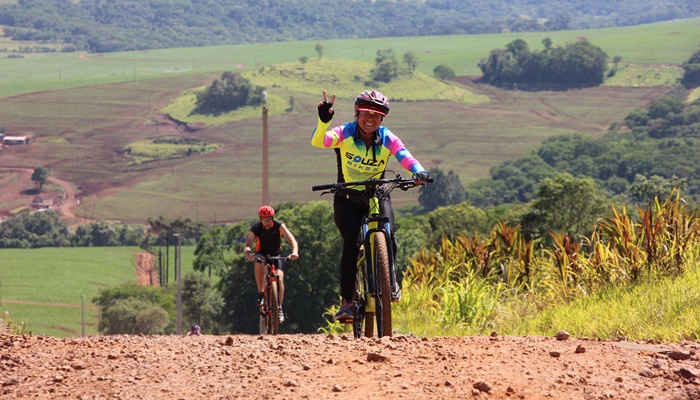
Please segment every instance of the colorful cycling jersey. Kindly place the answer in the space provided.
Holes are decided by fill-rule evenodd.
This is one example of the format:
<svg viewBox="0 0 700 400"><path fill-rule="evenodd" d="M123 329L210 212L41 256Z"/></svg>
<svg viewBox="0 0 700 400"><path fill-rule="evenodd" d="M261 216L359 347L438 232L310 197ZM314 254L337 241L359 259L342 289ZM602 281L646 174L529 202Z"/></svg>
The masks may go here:
<svg viewBox="0 0 700 400"><path fill-rule="evenodd" d="M282 234L281 230L282 222L273 219L273 226L269 229L264 229L261 222L259 221L254 224L250 230L257 237L255 252L265 254L265 255L276 256L281 253L281 238Z"/></svg>
<svg viewBox="0 0 700 400"><path fill-rule="evenodd" d="M387 161L390 155L394 155L403 168L412 173L425 171L421 164L417 161L405 147L401 140L386 127L380 126L375 133L375 142L371 149L366 146L359 133L357 122L350 122L329 130L330 123L323 123L320 119L310 141L313 146L321 148L333 148L339 151L338 167L339 171L338 182L344 182L359 181L368 179L382 174L386 168ZM363 190L357 186L356 190Z"/></svg>

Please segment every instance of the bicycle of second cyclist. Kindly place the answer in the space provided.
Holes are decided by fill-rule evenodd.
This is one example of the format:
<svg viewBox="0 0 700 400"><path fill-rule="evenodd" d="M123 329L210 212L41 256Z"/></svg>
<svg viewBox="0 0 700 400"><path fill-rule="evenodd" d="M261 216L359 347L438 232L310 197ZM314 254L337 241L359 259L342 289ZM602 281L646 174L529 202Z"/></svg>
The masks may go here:
<svg viewBox="0 0 700 400"><path fill-rule="evenodd" d="M363 218L358 240L360 250L358 258L355 287L352 301L353 313L352 323L354 336L358 338L364 335L371 338L374 334L374 319L376 319L376 332L378 337L392 336L392 288L398 288L394 271L393 243L391 239L392 232L389 217L381 214L381 201L397 187L405 191L418 185L413 179L402 179L398 173L394 179L374 178L362 181L344 182L312 186L312 191L325 191L321 195L341 192L343 189L360 186L365 188L362 192L368 201L369 211Z"/></svg>
<svg viewBox="0 0 700 400"><path fill-rule="evenodd" d="M264 289L264 296L262 304L260 304L259 329L260 334L269 334L274 335L278 334L279 314L279 281L275 261L280 260L284 261L289 258L285 256L272 256L259 254L255 256L256 261L264 263L265 272Z"/></svg>

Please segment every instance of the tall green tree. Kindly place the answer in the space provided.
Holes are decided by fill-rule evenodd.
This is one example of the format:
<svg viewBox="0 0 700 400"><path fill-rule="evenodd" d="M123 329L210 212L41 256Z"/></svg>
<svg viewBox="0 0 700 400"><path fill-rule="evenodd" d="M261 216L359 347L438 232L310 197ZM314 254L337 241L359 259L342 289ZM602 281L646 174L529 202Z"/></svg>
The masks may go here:
<svg viewBox="0 0 700 400"><path fill-rule="evenodd" d="M208 276L212 277L212 270L216 273L224 268L224 255L230 246L226 243L225 230L223 226L217 226L202 235L198 242L194 252L195 258L193 262L193 267L195 271L208 272Z"/></svg>
<svg viewBox="0 0 700 400"><path fill-rule="evenodd" d="M202 91L198 92L196 101L197 111L203 113L214 113L225 112L240 108L249 105L260 105L264 88L259 86L254 87L248 79L237 73L227 71L222 74L221 78L216 80Z"/></svg>
<svg viewBox="0 0 700 400"><path fill-rule="evenodd" d="M388 83L394 78L398 77L398 62L393 49L386 49L382 50L377 50L375 61L375 68L371 71L373 80Z"/></svg>
<svg viewBox="0 0 700 400"><path fill-rule="evenodd" d="M577 178L567 173L561 173L552 178L546 178L539 185L536 193L537 197L532 203L530 212L523 217L523 230L534 238L546 238L547 233L567 233L575 238L579 238L583 235L588 235L592 232L595 221L605 212L608 202L606 195L590 177Z"/></svg>
<svg viewBox="0 0 700 400"><path fill-rule="evenodd" d="M465 201L466 197L464 188L458 175L451 169L446 175L440 168L436 167L429 170L430 177L433 178L433 183L424 186L419 189L419 194L418 201L424 208L428 212L442 206L457 204Z"/></svg>
<svg viewBox="0 0 700 400"><path fill-rule="evenodd" d="M491 227L487 226L488 218L485 211L472 205L467 202L438 208L427 215L432 232L430 245L435 245L439 247L441 239L445 237L453 240L457 234L462 233L470 237L475 232L487 232Z"/></svg>
<svg viewBox="0 0 700 400"><path fill-rule="evenodd" d="M690 59L683 64L684 74L682 78L681 83L687 88L694 88L700 86L700 50L697 50L690 58Z"/></svg>
<svg viewBox="0 0 700 400"><path fill-rule="evenodd" d="M418 58L416 54L410 51L406 51L408 52L404 53L403 58L404 63L406 63L409 73L413 73L416 69L418 64Z"/></svg>
<svg viewBox="0 0 700 400"><path fill-rule="evenodd" d="M39 166L34 168L31 178L32 181L36 183L39 187L39 191L43 190L43 186L48 179L49 173L48 169L42 166Z"/></svg>
<svg viewBox="0 0 700 400"><path fill-rule="evenodd" d="M182 282L182 288L183 320L187 321L187 325L198 324L204 332L213 333L223 333L220 328L221 324L216 321L224 306L224 301L221 293L213 288L211 280L200 273L192 272L185 275Z"/></svg>
<svg viewBox="0 0 700 400"><path fill-rule="evenodd" d="M172 220L161 215L157 218L148 217L147 221L150 233L156 235L155 245L166 246L165 259L163 265L163 270L159 271L160 285L167 287L170 276L169 272L170 262L170 247L178 244L183 245L192 238L198 239L201 233L202 228L201 224L193 221L189 218L185 218L179 217ZM177 281L177 276L173 272L173 281ZM173 269L177 268L174 264Z"/></svg>
<svg viewBox="0 0 700 400"><path fill-rule="evenodd" d="M431 226L426 215L418 216L396 216L395 221L394 230L398 249L395 262L396 279L401 283L404 273L409 265L410 259L416 256L420 249L429 247L431 238L432 230Z"/></svg>
<svg viewBox="0 0 700 400"><path fill-rule="evenodd" d="M653 201L655 198L662 202L664 201L676 191L684 192L688 187L686 178L679 178L675 176L669 178L665 178L661 176L654 175L647 179L645 176L637 174L634 181L629 188L630 193L637 199L641 201Z"/></svg>
<svg viewBox="0 0 700 400"><path fill-rule="evenodd" d="M442 81L446 79L452 78L456 76L452 68L444 64L441 64L436 66L433 70L434 75Z"/></svg>

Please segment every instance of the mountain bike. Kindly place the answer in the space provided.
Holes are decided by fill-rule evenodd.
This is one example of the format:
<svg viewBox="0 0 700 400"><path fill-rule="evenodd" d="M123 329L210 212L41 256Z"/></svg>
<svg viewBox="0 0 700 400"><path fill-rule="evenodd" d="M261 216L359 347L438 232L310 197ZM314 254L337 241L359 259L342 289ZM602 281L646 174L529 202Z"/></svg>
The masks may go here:
<svg viewBox="0 0 700 400"><path fill-rule="evenodd" d="M255 255L255 261L265 263L265 281L263 302L260 306L259 327L260 334L269 334L276 335L278 332L279 316L279 294L278 277L275 264L273 261L278 260L286 261L289 257L283 256Z"/></svg>
<svg viewBox="0 0 700 400"><path fill-rule="evenodd" d="M365 187L362 192L368 201L369 211L363 218L358 240L359 250L355 287L352 302L354 318L350 321L339 322L352 322L354 337L359 338L363 333L367 337L372 337L374 333L374 319L376 319L377 337L392 336L392 288L398 288L395 276L391 225L388 216L381 215L381 201L397 187L405 191L418 185L413 179L403 179L398 173L394 179L372 178L367 180L311 186L313 191L325 191L321 195L340 192L344 189L359 186Z"/></svg>

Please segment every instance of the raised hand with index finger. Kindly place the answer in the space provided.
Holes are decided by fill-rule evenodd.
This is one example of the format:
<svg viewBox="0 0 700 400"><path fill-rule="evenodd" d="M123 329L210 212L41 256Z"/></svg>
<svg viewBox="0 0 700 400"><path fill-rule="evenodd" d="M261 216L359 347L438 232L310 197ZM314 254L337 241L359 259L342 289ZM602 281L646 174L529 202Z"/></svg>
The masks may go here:
<svg viewBox="0 0 700 400"><path fill-rule="evenodd" d="M334 111L332 107L336 98L336 94L333 94L331 99L329 102L328 99L327 93L324 89L323 94L323 101L318 103L318 112L320 120L324 123L327 123L331 121L333 117Z"/></svg>

